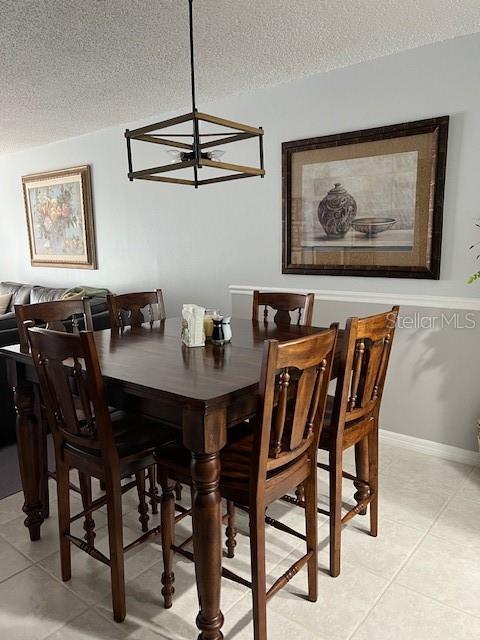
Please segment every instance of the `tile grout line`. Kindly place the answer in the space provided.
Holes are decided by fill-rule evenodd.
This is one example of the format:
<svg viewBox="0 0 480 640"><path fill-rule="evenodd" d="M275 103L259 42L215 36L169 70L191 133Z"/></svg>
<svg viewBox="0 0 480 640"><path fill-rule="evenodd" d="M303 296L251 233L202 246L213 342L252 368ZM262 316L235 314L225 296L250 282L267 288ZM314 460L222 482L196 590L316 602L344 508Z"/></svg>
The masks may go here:
<svg viewBox="0 0 480 640"><path fill-rule="evenodd" d="M40 565L35 565L36 567L49 577L53 579L56 583L68 590L68 592L72 594L81 601L82 605L83 603L88 610L91 606L82 596L75 592L68 586L68 582L64 582L59 578L49 572Z"/></svg>
<svg viewBox="0 0 480 640"><path fill-rule="evenodd" d="M380 601L388 589L392 586L393 582L399 573L409 561L417 549L423 541L429 532L429 528L417 542L412 549L400 566L387 583L374 602L357 625L356 626L346 640L352 640L352 639L359 629L368 618L377 605Z"/></svg>
<svg viewBox="0 0 480 640"><path fill-rule="evenodd" d="M21 550L17 549L0 531L0 539L24 558L29 561L31 565L36 564L36 561L34 561L30 558L24 553ZM4 580L0 580L1 583Z"/></svg>
<svg viewBox="0 0 480 640"><path fill-rule="evenodd" d="M422 597L426 598L431 601L436 603L469 617L476 619L480 619L480 614L475 614L466 611L455 606L436 599L432 596L423 593L411 587L402 584L398 584L398 586L411 592Z"/></svg>
<svg viewBox="0 0 480 640"><path fill-rule="evenodd" d="M479 502L460 495L460 492L473 472L474 467L471 467L470 471L458 484L451 496L447 497L445 503L441 508L430 525L406 557L397 570L389 580L372 605L355 628L352 633L348 636L349 640L354 636L376 607L386 592L396 580L399 574L408 563L425 539L431 533L434 526L455 498L460 498L469 502L478 504ZM33 566L37 566L44 573L51 577L58 583L65 587L86 605L86 610L93 610L100 615L111 624L111 619L103 614L101 610L97 609L99 602L89 604L80 596L54 575L50 573L39 564L58 552L54 551L43 558L34 561L13 545L4 535L0 533L0 538L6 542L6 544L18 553L30 563L28 567L16 572L4 579L0 581L0 583L29 569ZM465 615L477 618L474 614L468 613L451 605L446 604L438 600L433 597L422 594L414 589L400 585L411 592L423 595L428 599ZM286 559L300 547L305 543L300 542L287 552L286 555L278 560L271 569L271 573ZM225 610L225 613L229 612L234 607L242 600L248 596L250 592L246 591L238 600ZM84 611L68 621L65 622L60 629L67 625L73 620L84 615ZM2 524L6 524L19 516L16 516ZM393 463L391 461L387 468L391 467ZM320 525L320 529L329 522ZM366 568L359 565L354 565L364 569ZM441 535L437 537L444 539ZM395 520L388 520L395 523ZM151 567L144 570L148 571Z"/></svg>
<svg viewBox="0 0 480 640"><path fill-rule="evenodd" d="M16 571L7 577L0 580L0 584L2 584L9 580L11 578L13 578L30 569L36 565L30 564L32 565L27 566L20 570Z"/></svg>
<svg viewBox="0 0 480 640"><path fill-rule="evenodd" d="M359 623L348 637L347 640L353 640L354 636L371 614L385 594L387 590L391 587L399 574L412 558L414 554L425 539L441 516L453 500L466 482L472 472L474 467L472 467L471 472L466 475L459 484L455 491L446 501L437 514L432 522L423 535L414 546L408 555L373 604ZM443 605L440 601L430 597L431 600ZM414 593L420 593L411 589L410 590ZM456 610L453 606L451 608Z"/></svg>

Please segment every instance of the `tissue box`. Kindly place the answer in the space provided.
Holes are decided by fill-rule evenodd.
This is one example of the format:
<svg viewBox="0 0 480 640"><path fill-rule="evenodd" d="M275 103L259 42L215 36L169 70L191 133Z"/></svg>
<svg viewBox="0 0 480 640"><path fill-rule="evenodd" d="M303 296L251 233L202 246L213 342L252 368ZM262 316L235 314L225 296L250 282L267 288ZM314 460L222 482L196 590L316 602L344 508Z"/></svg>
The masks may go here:
<svg viewBox="0 0 480 640"><path fill-rule="evenodd" d="M205 312L205 308L199 306L194 304L184 304L182 310L183 323L182 328L182 339L185 345L189 347L204 346L205 344L204 320Z"/></svg>

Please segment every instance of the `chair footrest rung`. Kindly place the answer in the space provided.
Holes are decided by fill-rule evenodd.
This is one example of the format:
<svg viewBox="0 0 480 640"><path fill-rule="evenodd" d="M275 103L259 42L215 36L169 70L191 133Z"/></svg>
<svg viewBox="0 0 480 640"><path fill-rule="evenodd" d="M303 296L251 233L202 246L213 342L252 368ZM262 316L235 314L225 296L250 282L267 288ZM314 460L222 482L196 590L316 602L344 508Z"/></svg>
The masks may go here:
<svg viewBox="0 0 480 640"><path fill-rule="evenodd" d="M345 471L342 471L342 474L343 478L353 481L358 481L357 477ZM317 468L320 468L329 472L331 467L327 464L317 462Z"/></svg>
<svg viewBox="0 0 480 640"><path fill-rule="evenodd" d="M161 534L161 525L157 525L159 526L154 527L146 532L141 536L124 547L124 554L137 546L141 544L151 537Z"/></svg>
<svg viewBox="0 0 480 640"><path fill-rule="evenodd" d="M226 578L249 588L252 588L252 583L238 575L227 569L222 566L222 577ZM172 545L171 547L173 551L193 561L194 561L194 554L191 552L183 548L183 544L186 544L187 540L181 545Z"/></svg>
<svg viewBox="0 0 480 640"><path fill-rule="evenodd" d="M271 516L265 515L265 523L283 532L296 537L306 542L306 536L296 531L287 525L277 520L270 517Z"/></svg>
<svg viewBox="0 0 480 640"><path fill-rule="evenodd" d="M343 517L341 521L342 525L347 523L350 520L357 515L367 507L375 498L375 494L372 494L358 503L358 504L347 512Z"/></svg>
<svg viewBox="0 0 480 640"><path fill-rule="evenodd" d="M102 496L98 498L91 503L90 507L76 514L69 519L71 523L93 512L98 509L107 504L107 496ZM121 486L121 493L122 495L131 489L136 486L136 481L132 481L124 485Z"/></svg>
<svg viewBox="0 0 480 640"><path fill-rule="evenodd" d="M192 509L184 509L186 510L182 510L182 512L178 514L180 515L175 516L175 523L177 523L184 519L184 518L192 515Z"/></svg>
<svg viewBox="0 0 480 640"><path fill-rule="evenodd" d="M178 545L179 550L180 549L184 549L189 543L193 541L193 535L190 536Z"/></svg>
<svg viewBox="0 0 480 640"><path fill-rule="evenodd" d="M191 509L189 509L180 504L176 503L175 504L175 510L179 512L180 513L188 514L191 513ZM161 496L160 499L161 501Z"/></svg>
<svg viewBox="0 0 480 640"><path fill-rule="evenodd" d="M304 502L299 500L298 498L286 494L280 498L283 501L295 506L302 508L306 507L305 506Z"/></svg>
<svg viewBox="0 0 480 640"><path fill-rule="evenodd" d="M288 584L288 583L313 556L314 552L315 551L311 550L307 554L303 556L297 561L279 578L275 582L266 593L266 597L267 601L274 595Z"/></svg>
<svg viewBox="0 0 480 640"><path fill-rule="evenodd" d="M110 560L102 553L97 549L83 540L79 538L68 533L65 533L64 536L73 544L81 550L85 552L92 557L97 560L108 566L111 566Z"/></svg>

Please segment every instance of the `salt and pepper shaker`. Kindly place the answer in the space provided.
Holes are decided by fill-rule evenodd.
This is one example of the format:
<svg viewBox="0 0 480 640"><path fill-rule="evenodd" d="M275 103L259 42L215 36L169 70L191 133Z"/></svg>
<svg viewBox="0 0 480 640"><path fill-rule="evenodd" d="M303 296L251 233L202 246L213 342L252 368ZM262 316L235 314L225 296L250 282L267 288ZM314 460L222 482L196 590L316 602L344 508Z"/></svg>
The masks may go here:
<svg viewBox="0 0 480 640"><path fill-rule="evenodd" d="M224 342L230 342L232 338L231 321L231 317L224 316L222 320L222 326L224 337Z"/></svg>

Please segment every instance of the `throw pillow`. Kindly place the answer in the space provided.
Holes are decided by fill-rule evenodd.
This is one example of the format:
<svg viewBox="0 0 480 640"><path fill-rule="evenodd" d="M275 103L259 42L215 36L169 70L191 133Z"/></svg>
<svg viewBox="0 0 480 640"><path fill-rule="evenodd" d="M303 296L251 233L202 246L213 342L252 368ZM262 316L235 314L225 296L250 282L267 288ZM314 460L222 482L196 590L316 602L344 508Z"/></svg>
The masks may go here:
<svg viewBox="0 0 480 640"><path fill-rule="evenodd" d="M8 294L0 294L0 315L2 315L6 313L11 301L11 293L6 293Z"/></svg>

